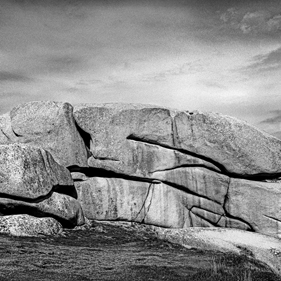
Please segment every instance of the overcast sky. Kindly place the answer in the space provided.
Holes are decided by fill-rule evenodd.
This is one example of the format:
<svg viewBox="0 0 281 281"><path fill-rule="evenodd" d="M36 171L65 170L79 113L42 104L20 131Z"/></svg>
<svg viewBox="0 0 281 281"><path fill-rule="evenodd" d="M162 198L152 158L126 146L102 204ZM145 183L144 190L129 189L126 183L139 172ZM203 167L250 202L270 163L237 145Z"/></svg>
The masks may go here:
<svg viewBox="0 0 281 281"><path fill-rule="evenodd" d="M264 128L269 128L270 132L279 131L281 119L281 1L273 1L184 0L134 1L107 1L11 0L0 0L0 115L19 103L32 100L48 100L67 101L71 103L84 102L106 102L147 103L187 110L202 110L219 112L240 118Z"/></svg>

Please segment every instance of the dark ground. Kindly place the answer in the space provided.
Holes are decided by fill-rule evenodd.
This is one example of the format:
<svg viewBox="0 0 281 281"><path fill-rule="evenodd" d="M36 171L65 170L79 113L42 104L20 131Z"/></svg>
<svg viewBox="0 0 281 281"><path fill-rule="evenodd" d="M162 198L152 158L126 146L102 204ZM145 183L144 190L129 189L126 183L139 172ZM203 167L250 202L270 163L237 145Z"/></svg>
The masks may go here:
<svg viewBox="0 0 281 281"><path fill-rule="evenodd" d="M151 230L136 224L132 225L124 224L119 225L98 223L94 222L91 228L84 230L66 230L63 236L57 237L31 238L13 237L0 235L0 281L21 280L52 280L56 281L77 280L146 280L177 280L194 281L198 280L215 281L226 280L253 281L273 281L281 280L273 274L269 268L248 257L209 251L189 249L163 241L157 239Z"/></svg>

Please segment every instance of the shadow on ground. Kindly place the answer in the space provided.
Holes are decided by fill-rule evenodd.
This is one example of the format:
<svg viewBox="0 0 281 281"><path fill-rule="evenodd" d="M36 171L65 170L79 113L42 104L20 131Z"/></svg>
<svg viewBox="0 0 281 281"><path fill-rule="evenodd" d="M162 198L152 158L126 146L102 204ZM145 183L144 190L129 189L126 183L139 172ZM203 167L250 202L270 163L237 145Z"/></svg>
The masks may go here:
<svg viewBox="0 0 281 281"><path fill-rule="evenodd" d="M189 249L157 239L152 230L144 226L136 224L112 224L92 222L92 225L85 229L64 231L63 235L58 237L27 238L11 237L4 235L0 235L0 281L21 280L54 280L58 281L75 280L143 280L147 281L151 280L218 281L224 280L233 281L272 281L280 280L268 267L248 257L211 251L205 251L194 249Z"/></svg>

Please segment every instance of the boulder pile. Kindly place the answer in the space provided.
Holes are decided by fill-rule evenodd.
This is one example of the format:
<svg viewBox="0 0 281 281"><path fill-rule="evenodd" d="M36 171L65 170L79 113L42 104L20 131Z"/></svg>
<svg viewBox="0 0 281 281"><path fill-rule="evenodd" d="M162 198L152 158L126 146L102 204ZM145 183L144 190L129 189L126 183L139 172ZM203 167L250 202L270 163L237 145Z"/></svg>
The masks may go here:
<svg viewBox="0 0 281 281"><path fill-rule="evenodd" d="M127 104L80 104L73 106L67 103L40 101L20 105L0 117L0 215L23 219L20 215L26 215L34 226L34 219L48 227L54 227L54 232L58 231L58 224L52 223L54 219L64 227L72 227L83 224L85 219L131 221L169 228L210 227L225 227L253 231L281 238L281 184L279 180L281 173L281 140L267 134L237 119L215 113L179 111L147 105ZM7 219L1 219L0 228L7 232ZM53 219L46 223L41 217Z"/></svg>

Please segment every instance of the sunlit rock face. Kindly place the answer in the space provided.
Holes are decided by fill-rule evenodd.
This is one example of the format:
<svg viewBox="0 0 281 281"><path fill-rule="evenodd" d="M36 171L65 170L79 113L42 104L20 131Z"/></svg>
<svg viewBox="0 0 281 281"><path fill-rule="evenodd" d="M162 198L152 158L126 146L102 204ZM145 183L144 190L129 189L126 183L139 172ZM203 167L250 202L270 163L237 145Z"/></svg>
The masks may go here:
<svg viewBox="0 0 281 281"><path fill-rule="evenodd" d="M80 104L73 107L68 103L44 102L27 103L16 107L9 113L0 116L0 167L0 213L4 216L22 213L37 217L51 217L57 220L65 227L80 225L84 223L84 216L90 219L103 220L120 220L136 222L171 228L208 227L223 227L243 229L281 237L280 229L281 215L280 211L281 185L278 179L281 174L281 141L237 119L215 113L179 111L152 106L131 104Z"/></svg>
<svg viewBox="0 0 281 281"><path fill-rule="evenodd" d="M7 144L16 142L21 143L26 143L30 145L42 148L50 152L55 160L60 164L64 166L76 165L85 166L87 162L87 152L83 141L77 129L72 113L73 109L71 105L67 103L46 101L39 102L35 101L19 105L13 108L10 112L11 113L0 116L0 144Z"/></svg>
<svg viewBox="0 0 281 281"><path fill-rule="evenodd" d="M150 106L123 104L81 104L74 107L74 117L78 125L85 133L90 154L88 160L89 169L73 168L72 172L81 174L74 181L82 207L87 217L102 220L123 220L134 221L161 226L183 228L197 226L233 227L279 236L280 204L280 182L266 182L276 180L281 174L281 159L279 155L281 148L281 141L237 119L215 113L183 112Z"/></svg>
<svg viewBox="0 0 281 281"><path fill-rule="evenodd" d="M39 218L28 215L11 215L9 216L4 216L0 217L0 233L9 234L15 236L24 236L22 237L31 236L54 235L62 233L62 225L58 221L54 219L49 217Z"/></svg>

